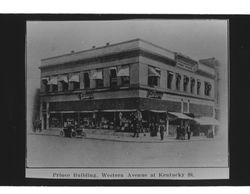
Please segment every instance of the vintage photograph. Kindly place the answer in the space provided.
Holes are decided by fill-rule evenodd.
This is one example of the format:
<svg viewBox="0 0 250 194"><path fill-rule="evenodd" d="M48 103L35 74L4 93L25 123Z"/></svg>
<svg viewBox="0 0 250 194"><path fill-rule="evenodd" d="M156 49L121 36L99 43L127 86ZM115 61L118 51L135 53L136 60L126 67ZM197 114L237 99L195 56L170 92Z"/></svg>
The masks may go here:
<svg viewBox="0 0 250 194"><path fill-rule="evenodd" d="M228 21L215 19L134 19L132 20L52 21L28 21L26 25L26 97L27 127L26 134L27 138L26 147L26 177L39 178L110 179L225 179L229 178L228 122L229 98L229 60Z"/></svg>

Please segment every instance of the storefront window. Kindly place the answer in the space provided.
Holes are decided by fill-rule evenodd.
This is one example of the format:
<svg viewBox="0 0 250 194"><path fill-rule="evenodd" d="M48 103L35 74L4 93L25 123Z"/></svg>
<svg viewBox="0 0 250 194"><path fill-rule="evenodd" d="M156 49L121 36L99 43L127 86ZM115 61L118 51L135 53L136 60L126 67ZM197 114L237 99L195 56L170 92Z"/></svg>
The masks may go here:
<svg viewBox="0 0 250 194"><path fill-rule="evenodd" d="M51 113L50 116L50 120L49 124L50 128L60 128L61 126L61 115L58 113Z"/></svg>

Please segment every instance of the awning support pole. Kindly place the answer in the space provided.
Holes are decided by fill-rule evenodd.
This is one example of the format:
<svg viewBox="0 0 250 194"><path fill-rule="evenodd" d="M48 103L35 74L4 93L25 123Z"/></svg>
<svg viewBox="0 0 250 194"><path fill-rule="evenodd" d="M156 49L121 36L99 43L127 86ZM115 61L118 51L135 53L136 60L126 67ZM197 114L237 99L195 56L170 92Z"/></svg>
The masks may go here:
<svg viewBox="0 0 250 194"><path fill-rule="evenodd" d="M169 121L167 117L166 128L166 135L169 136Z"/></svg>
<svg viewBox="0 0 250 194"><path fill-rule="evenodd" d="M64 127L63 117L63 113L61 113L61 127Z"/></svg>
<svg viewBox="0 0 250 194"><path fill-rule="evenodd" d="M78 119L77 117L77 127L80 127L80 113L78 111L77 115Z"/></svg>
<svg viewBox="0 0 250 194"><path fill-rule="evenodd" d="M212 125L212 129L213 137L215 137L215 125Z"/></svg>

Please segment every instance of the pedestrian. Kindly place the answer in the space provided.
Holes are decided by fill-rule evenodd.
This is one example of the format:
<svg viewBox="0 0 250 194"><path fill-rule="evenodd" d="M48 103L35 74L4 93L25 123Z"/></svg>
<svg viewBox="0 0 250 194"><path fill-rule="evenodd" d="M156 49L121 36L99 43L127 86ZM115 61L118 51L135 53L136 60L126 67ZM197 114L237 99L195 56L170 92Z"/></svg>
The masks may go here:
<svg viewBox="0 0 250 194"><path fill-rule="evenodd" d="M190 140L191 134L191 129L189 123L187 126L187 132L188 140Z"/></svg>
<svg viewBox="0 0 250 194"><path fill-rule="evenodd" d="M149 124L150 136L153 137L154 130L154 126L152 122Z"/></svg>
<svg viewBox="0 0 250 194"><path fill-rule="evenodd" d="M161 124L160 127L160 135L162 141L164 138L164 133L165 129L163 124Z"/></svg>
<svg viewBox="0 0 250 194"><path fill-rule="evenodd" d="M185 140L186 131L184 126L182 124L181 129L181 134L180 137L181 135L180 139L182 140Z"/></svg>
<svg viewBox="0 0 250 194"><path fill-rule="evenodd" d="M180 132L181 128L180 130L180 125L177 125L176 132L177 134L176 139L180 139L180 134L181 130Z"/></svg>
<svg viewBox="0 0 250 194"><path fill-rule="evenodd" d="M138 122L134 122L133 127L134 133L133 137L139 137L139 129L140 131L139 126Z"/></svg>

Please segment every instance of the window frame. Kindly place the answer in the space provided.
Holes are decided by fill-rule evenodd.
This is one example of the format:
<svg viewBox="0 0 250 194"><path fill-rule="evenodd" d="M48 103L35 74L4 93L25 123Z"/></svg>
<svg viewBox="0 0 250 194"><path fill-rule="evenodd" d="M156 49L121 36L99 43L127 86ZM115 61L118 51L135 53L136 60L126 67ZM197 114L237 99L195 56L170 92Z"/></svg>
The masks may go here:
<svg viewBox="0 0 250 194"><path fill-rule="evenodd" d="M172 85L174 76L174 72L170 71L167 71L167 87L168 89L172 89ZM171 76L171 81L170 79Z"/></svg>
<svg viewBox="0 0 250 194"><path fill-rule="evenodd" d="M83 81L84 89L89 89L90 87L90 81L89 72L84 72L83 75ZM85 75L88 75L88 86L86 86L86 80Z"/></svg>

